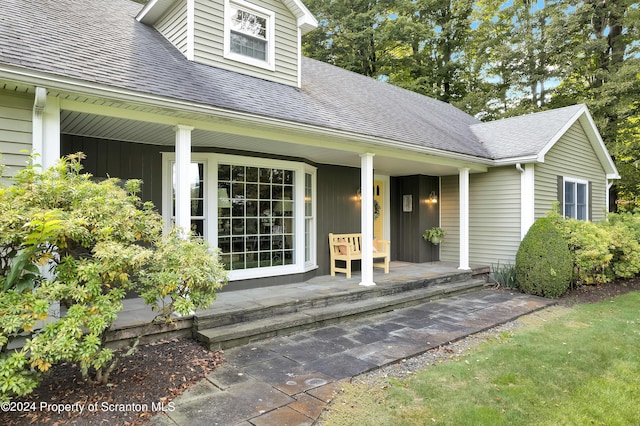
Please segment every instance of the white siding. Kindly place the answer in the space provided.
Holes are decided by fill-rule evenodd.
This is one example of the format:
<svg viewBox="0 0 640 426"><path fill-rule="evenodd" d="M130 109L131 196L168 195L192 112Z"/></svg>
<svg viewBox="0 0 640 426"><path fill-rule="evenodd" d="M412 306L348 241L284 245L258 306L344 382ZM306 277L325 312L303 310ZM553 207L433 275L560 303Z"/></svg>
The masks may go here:
<svg viewBox="0 0 640 426"><path fill-rule="evenodd" d="M156 24L155 28L181 52L185 55L187 55L187 6L185 1L179 1L170 9L166 13Z"/></svg>
<svg viewBox="0 0 640 426"><path fill-rule="evenodd" d="M458 176L445 176L441 178L441 187L440 204L441 226L446 232L446 236L440 247L440 260L444 261L459 262L459 251L460 247L459 242L459 180Z"/></svg>
<svg viewBox="0 0 640 426"><path fill-rule="evenodd" d="M11 92L6 92L0 91L0 164L6 165L5 176L13 176L18 169L25 166L29 160L29 156L32 150L32 118L33 98L29 96L18 95Z"/></svg>
<svg viewBox="0 0 640 426"><path fill-rule="evenodd" d="M552 208L553 203L558 201L557 177L561 176L587 180L591 183L591 190L592 196L591 203L592 221L598 221L604 219L606 206L606 174L593 149L580 123L576 122L560 139L545 156L545 162L536 165L535 178L535 218L544 217Z"/></svg>
<svg viewBox="0 0 640 426"><path fill-rule="evenodd" d="M195 61L210 65L293 86L298 86L298 43L297 20L281 2L276 0L266 0L259 2L260 6L275 12L275 72L224 58L224 2L220 0L197 0L195 7L195 50L194 55Z"/></svg>
<svg viewBox="0 0 640 426"><path fill-rule="evenodd" d="M490 168L487 173L473 174L470 178L470 252L469 256L471 264L489 265L498 263L514 263L516 254L520 241L521 206L520 187L521 179L520 174L514 166Z"/></svg>

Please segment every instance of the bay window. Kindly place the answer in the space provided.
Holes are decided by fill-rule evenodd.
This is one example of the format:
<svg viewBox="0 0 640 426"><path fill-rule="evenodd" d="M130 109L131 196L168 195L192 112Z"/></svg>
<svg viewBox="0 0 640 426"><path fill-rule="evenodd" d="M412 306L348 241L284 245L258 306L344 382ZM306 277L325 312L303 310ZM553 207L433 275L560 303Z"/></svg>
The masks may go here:
<svg viewBox="0 0 640 426"><path fill-rule="evenodd" d="M216 154L193 153L192 158L192 182L191 189L192 221L197 233L202 235L214 246L219 248L222 261L230 272L230 279L242 279L302 272L316 267L315 228L315 168L303 163ZM165 183L173 182L175 173L173 153L166 153L165 158ZM175 209L175 197L173 185L169 185L171 191L165 191L166 204L170 203ZM171 222L172 215L166 215L167 209L163 208L167 223Z"/></svg>

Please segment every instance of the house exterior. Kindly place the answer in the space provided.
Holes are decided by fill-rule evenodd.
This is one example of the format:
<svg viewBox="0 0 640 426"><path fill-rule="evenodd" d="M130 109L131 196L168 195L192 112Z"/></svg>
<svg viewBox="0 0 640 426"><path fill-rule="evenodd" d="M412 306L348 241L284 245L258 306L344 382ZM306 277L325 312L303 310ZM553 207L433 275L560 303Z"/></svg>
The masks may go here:
<svg viewBox="0 0 640 426"><path fill-rule="evenodd" d="M45 168L61 156L80 151L86 153L85 169L97 178L109 176L144 180L142 199L153 201L167 222L193 228L221 251L222 259L229 269L232 289L296 282L329 272L328 233L363 233L362 285L373 285L372 256L375 238L391 240L391 259L410 262L451 261L468 270L471 265L513 261L520 241L535 218L543 216L559 200L565 215L587 220L604 219L609 182L619 176L586 107L579 105L484 124L453 106L302 56L300 38L318 25L300 0L150 0L145 6L126 0L44 0L37 2L5 0L0 14L0 151L9 176L25 164L34 151ZM439 225L449 232L440 247L430 246L420 238L424 229Z"/></svg>

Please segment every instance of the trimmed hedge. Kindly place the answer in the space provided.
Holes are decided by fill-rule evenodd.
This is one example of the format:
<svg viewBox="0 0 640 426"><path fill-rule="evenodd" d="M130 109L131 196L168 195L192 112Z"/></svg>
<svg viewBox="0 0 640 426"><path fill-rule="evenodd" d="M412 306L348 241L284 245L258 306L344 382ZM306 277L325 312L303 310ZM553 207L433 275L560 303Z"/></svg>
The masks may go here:
<svg viewBox="0 0 640 426"><path fill-rule="evenodd" d="M536 220L529 230L521 243L516 256L516 276L520 289L524 292L529 294L552 298L557 298L566 292L569 287L572 276L573 262L567 243L558 229L550 218L545 217Z"/></svg>

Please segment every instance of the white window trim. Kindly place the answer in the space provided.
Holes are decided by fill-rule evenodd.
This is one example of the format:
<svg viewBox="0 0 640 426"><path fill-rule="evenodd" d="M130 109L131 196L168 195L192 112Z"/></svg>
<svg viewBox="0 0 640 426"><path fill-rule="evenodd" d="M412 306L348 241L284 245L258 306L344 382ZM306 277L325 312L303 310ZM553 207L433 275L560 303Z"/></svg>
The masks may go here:
<svg viewBox="0 0 640 426"><path fill-rule="evenodd" d="M212 247L218 247L218 198L217 194L218 182L218 167L220 163L246 166L251 167L266 167L287 169L295 172L294 201L296 215L294 224L295 260L294 264L288 265L228 271L228 276L230 281L304 273L317 268L317 190L316 186L317 178L317 168L305 163L212 153L192 153L191 161L205 164L204 180L206 181L208 190L205 194L205 237ZM172 200L171 196L172 184L172 166L175 161L175 152L164 152L162 156L162 162L163 184L162 213L167 230L171 225ZM312 174L312 203L313 221L310 240L311 258L309 262L305 262L305 248L304 181L305 173Z"/></svg>
<svg viewBox="0 0 640 426"><path fill-rule="evenodd" d="M564 176L563 178L562 215L563 217L567 217L565 212L566 200L566 183L570 183L581 184L585 185L586 189L586 195L585 193L586 201L586 210L585 214L586 218L586 222L591 220L589 213L591 204L591 200L589 197L589 181L584 179L568 177ZM573 217L573 219L577 219L577 199L576 201L576 217ZM576 198L577 196L577 186L576 188Z"/></svg>
<svg viewBox="0 0 640 426"><path fill-rule="evenodd" d="M300 246L302 249L298 251L301 261L304 265L304 273L317 268L317 180L316 168L307 164L303 164L303 170L296 179L296 187L301 193L299 206L300 210L295 212L300 215L302 222L302 228L297 228L301 230L298 234L297 239L301 234ZM305 174L311 174L312 196L312 204L311 229L309 245L310 245L310 257L309 261L305 261L305 238L304 234L305 226L305 204L304 200L305 182ZM295 197L298 197L297 192Z"/></svg>
<svg viewBox="0 0 640 426"><path fill-rule="evenodd" d="M269 10L242 0L225 0L224 5L224 58L253 66L275 71L275 13ZM266 19L267 41L267 60L264 61L236 53L231 51L230 33L231 31L231 4L237 7Z"/></svg>
<svg viewBox="0 0 640 426"><path fill-rule="evenodd" d="M175 163L175 153L171 152L162 152L162 180L163 184L162 189L162 214L166 231L174 224L172 220L172 183L173 166ZM205 193L204 215L205 221L204 234L204 238L211 242L211 236L216 235L217 231L217 226L210 218L209 212L216 211L217 205L217 199L214 205L209 194ZM204 163L204 175L205 189L212 188L213 183L210 177L211 174L210 169L211 165L206 155L196 154L192 154L191 159L191 163Z"/></svg>

